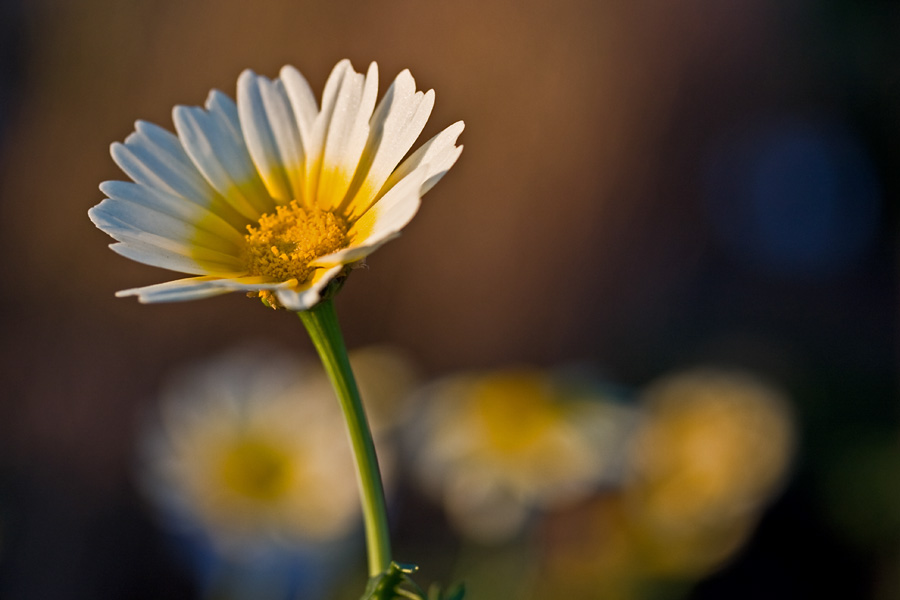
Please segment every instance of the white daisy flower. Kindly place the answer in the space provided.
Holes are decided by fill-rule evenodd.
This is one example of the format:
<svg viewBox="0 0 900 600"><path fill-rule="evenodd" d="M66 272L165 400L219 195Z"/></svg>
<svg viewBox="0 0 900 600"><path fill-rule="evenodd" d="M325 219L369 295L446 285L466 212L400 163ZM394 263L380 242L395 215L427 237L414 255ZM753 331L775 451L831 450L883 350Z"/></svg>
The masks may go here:
<svg viewBox="0 0 900 600"><path fill-rule="evenodd" d="M521 531L532 511L559 508L583 499L600 485L615 480L632 414L628 409L596 396L588 397L566 388L546 372L534 370L512 370L452 377L439 381L422 392L423 404L421 418L412 434L414 472L419 483L444 505L452 525L468 538L487 543L506 541Z"/></svg>
<svg viewBox="0 0 900 600"><path fill-rule="evenodd" d="M345 436L340 412L323 373L285 355L266 350L264 359L256 347L243 351L234 351L185 371L166 385L161 395L160 419L146 428L142 447L144 488L165 514L204 532L223 549L243 549L271 545L323 541L343 537L356 528L360 517L351 453L346 444L334 443Z"/></svg>
<svg viewBox="0 0 900 600"><path fill-rule="evenodd" d="M640 548L644 568L667 573L705 573L730 557L748 540L765 505L774 497L787 476L794 451L796 434L786 394L749 373L715 368L698 368L669 375L653 383L642 395L644 416L633 438L633 446L628 466L628 481L623 491L632 532Z"/></svg>
<svg viewBox="0 0 900 600"><path fill-rule="evenodd" d="M664 377L644 391L642 399L646 408L643 421L634 438L633 454L630 466L631 487L658 521L684 528L758 511L778 488L787 473L794 447L794 431L787 395L748 373L712 368L698 368Z"/></svg>
<svg viewBox="0 0 900 600"><path fill-rule="evenodd" d="M271 348L252 347L234 350L182 372L167 383L161 395L159 418L147 424L142 441L142 481L146 492L164 513L192 529L201 530L227 553L275 545L316 544L345 537L359 526L360 514L350 446L342 442L346 436L342 415L324 371ZM350 353L353 365L391 362L384 372L361 371L360 385L378 390L384 383L384 378L409 372L410 367L397 353L374 347ZM389 480L395 453L386 428L378 438L380 455ZM380 404L383 399L376 394L372 400ZM395 383L398 394L406 391Z"/></svg>
<svg viewBox="0 0 900 600"><path fill-rule="evenodd" d="M350 264L360 260L397 235L416 213L422 197L454 164L463 148L455 143L465 124L457 122L432 138L401 163L423 129L434 104L434 91L418 92L409 70L401 71L376 107L378 68L373 62L365 75L356 72L347 59L337 64L326 82L320 107L304 77L294 68L286 65L274 81L245 70L238 79L236 102L214 89L203 107L176 106L172 113L177 136L155 125L138 120L133 134L110 148L114 161L133 181L106 181L99 187L108 197L88 212L93 223L118 241L110 247L121 255L146 264L196 276L118 292L117 296L137 296L141 302L166 302L204 298L235 291L256 293L269 303L300 312L318 303L322 290Z"/></svg>

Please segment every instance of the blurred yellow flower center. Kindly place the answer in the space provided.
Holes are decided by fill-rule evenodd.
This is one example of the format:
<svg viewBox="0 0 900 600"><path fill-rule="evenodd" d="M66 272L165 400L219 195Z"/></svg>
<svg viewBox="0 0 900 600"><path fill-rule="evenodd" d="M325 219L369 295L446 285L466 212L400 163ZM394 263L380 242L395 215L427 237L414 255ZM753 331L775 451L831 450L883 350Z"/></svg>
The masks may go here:
<svg viewBox="0 0 900 600"><path fill-rule="evenodd" d="M232 446L226 449L220 465L220 472L224 486L242 497L260 501L274 501L282 497L289 489L294 479L295 462L286 451L266 441L248 437L236 441Z"/></svg>
<svg viewBox="0 0 900 600"><path fill-rule="evenodd" d="M562 420L562 412L551 396L543 382L536 377L522 376L499 377L483 382L475 398L479 420L487 439L493 448L502 453L513 453L522 451L534 444Z"/></svg>
<svg viewBox="0 0 900 600"><path fill-rule="evenodd" d="M309 264L313 260L344 248L347 244L348 225L344 218L331 212L317 209L305 209L295 199L287 205L278 206L275 213L268 213L261 216L257 226L247 225L245 260L250 274L268 276L280 281L295 279L301 284L309 280L314 270Z"/></svg>

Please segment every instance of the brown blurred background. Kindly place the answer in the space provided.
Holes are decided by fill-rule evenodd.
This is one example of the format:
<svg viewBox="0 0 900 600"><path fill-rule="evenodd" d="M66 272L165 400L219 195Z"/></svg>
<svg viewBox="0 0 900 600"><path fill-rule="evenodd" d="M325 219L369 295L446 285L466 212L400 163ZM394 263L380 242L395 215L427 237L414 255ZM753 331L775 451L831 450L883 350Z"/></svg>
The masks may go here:
<svg viewBox="0 0 900 600"><path fill-rule="evenodd" d="M900 516L886 508L900 493L877 470L871 481L830 482L835 460L860 455L859 475L870 472L869 449L896 444L896 204L900 118L900 7L888 2L739 0L670 2L494 0L365 2L200 0L184 2L0 0L0 247L4 258L0 300L0 598L189 598L189 587L160 548L131 483L136 419L152 402L161 378L176 365L248 338L277 340L305 354L312 351L294 315L272 314L238 294L194 303L148 306L112 297L115 290L165 281L171 274L125 260L106 248L110 240L90 223L85 211L103 198L96 186L103 180L124 178L107 153L141 118L170 128L174 104L200 105L213 86L234 95L236 77L244 67L272 77L287 62L301 69L318 95L333 64L347 56L360 71L373 59L379 63L382 92L397 72L408 66L422 89L435 88L438 101L423 140L457 119L466 120L463 155L401 237L376 253L345 287L337 303L350 347L389 341L413 351L427 375L521 363L549 366L580 360L622 385L638 385L673 368L711 362L748 367L787 386L796 400L804 441L794 481L737 564L697 590L696 598L877 597L898 550ZM826 491L860 489L837 503Z"/></svg>

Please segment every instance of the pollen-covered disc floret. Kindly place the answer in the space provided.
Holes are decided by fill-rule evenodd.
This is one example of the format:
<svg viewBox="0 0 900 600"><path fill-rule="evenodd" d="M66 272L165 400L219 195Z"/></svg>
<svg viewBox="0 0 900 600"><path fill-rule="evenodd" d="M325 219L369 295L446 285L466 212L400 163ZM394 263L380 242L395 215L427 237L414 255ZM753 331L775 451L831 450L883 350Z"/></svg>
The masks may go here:
<svg viewBox="0 0 900 600"><path fill-rule="evenodd" d="M297 200L293 200L288 205L278 206L274 213L261 215L257 226L247 225L245 257L248 272L252 275L268 276L280 281L287 281L293 279L302 284L309 280L314 270L310 265L311 261L341 249L347 245L348 226L344 218L331 212L301 207Z"/></svg>
<svg viewBox="0 0 900 600"><path fill-rule="evenodd" d="M378 101L378 66L373 62L365 73L356 72L347 59L334 66L318 102L304 76L294 68L286 65L273 80L245 70L238 79L236 102L220 91L212 90L204 107L176 106L172 113L176 134L139 120L133 133L110 149L114 160L132 181L106 181L99 188L108 197L88 212L92 222L118 242L110 247L119 254L142 263L192 275L186 278L118 292L118 296L137 296L141 302L167 302L205 298L235 291L261 297L267 304L303 312L319 302L332 281L346 273L346 267L361 260L398 235L419 210L421 198L454 164L463 148L455 143L465 125L454 123L414 150L434 105L434 91L418 91L411 73L402 70Z"/></svg>

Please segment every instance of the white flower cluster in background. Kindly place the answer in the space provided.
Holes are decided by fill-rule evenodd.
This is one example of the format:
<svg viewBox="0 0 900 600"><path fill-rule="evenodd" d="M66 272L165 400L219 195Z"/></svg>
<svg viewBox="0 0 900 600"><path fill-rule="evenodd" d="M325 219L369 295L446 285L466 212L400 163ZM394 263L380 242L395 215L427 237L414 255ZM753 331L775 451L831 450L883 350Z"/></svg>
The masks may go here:
<svg viewBox="0 0 900 600"><path fill-rule="evenodd" d="M162 390L159 417L147 427L142 448L142 480L145 489L166 515L177 516L177 522L202 529L221 547L237 550L261 544L310 544L347 536L359 527L359 499L354 474L354 466L339 405L323 369L271 348L251 347L236 350L182 372ZM390 476L394 452L385 436L392 427L390 412L376 407L407 395L415 374L401 356L387 349L371 348L352 355L362 389L368 390L382 465Z"/></svg>

